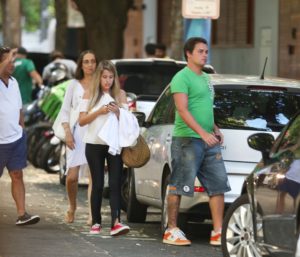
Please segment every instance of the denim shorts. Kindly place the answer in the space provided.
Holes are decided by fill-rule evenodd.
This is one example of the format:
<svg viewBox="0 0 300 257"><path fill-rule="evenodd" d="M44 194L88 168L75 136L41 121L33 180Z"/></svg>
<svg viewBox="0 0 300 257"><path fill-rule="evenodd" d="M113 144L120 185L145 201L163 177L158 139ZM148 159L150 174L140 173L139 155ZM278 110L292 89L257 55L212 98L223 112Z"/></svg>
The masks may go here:
<svg viewBox="0 0 300 257"><path fill-rule="evenodd" d="M9 172L14 171L19 171L26 167L27 165L27 154L26 135L24 131L23 134L21 138L14 142L6 144L0 144L0 177L2 176L4 168L6 167L7 168Z"/></svg>
<svg viewBox="0 0 300 257"><path fill-rule="evenodd" d="M224 162L221 154L220 145L216 145L210 148L201 138L183 137L173 137L171 147L172 167L172 171L169 186L169 193L177 195L194 196L194 186L196 176L199 180L209 196L223 194L231 190L228 180Z"/></svg>
<svg viewBox="0 0 300 257"><path fill-rule="evenodd" d="M294 198L296 198L300 192L300 190L299 183L293 180L286 178L285 178L278 184L277 189L280 191L287 192Z"/></svg>

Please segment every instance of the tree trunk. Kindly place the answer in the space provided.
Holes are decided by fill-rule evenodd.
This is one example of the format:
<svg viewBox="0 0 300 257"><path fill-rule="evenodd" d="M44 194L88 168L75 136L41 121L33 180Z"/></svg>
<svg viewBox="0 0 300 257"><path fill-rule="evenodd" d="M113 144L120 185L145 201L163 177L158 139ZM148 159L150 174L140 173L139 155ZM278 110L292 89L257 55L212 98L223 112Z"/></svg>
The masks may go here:
<svg viewBox="0 0 300 257"><path fill-rule="evenodd" d="M55 45L55 49L64 52L65 48L66 48L67 28L67 16L68 4L68 0L55 0L56 24L56 28Z"/></svg>
<svg viewBox="0 0 300 257"><path fill-rule="evenodd" d="M127 22L127 13L133 2L133 0L89 0L88 2L85 0L74 0L82 14L85 22L88 42L88 47L94 51L99 59L106 59L121 58L123 55L124 42L123 35Z"/></svg>
<svg viewBox="0 0 300 257"><path fill-rule="evenodd" d="M20 0L1 0L2 13L2 17L3 23L2 21L3 35L3 44L9 46L13 47L20 46L21 42L21 27L20 23L21 19L20 14Z"/></svg>
<svg viewBox="0 0 300 257"><path fill-rule="evenodd" d="M181 1L176 0L172 0L171 11L171 27L170 31L172 31L171 35L170 56L175 59L180 60L183 58L183 18L181 12Z"/></svg>

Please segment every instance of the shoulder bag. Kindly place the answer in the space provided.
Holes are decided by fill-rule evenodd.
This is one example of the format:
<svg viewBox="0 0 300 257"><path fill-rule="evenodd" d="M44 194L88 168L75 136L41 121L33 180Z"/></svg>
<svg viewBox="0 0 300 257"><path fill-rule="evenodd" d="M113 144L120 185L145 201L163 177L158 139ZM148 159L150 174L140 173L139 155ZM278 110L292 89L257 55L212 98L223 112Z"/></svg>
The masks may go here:
<svg viewBox="0 0 300 257"><path fill-rule="evenodd" d="M143 166L149 161L150 157L150 150L146 142L143 137L140 134L137 139L137 143L133 146L128 147L124 147L122 150L122 159L124 164L129 167L138 168Z"/></svg>

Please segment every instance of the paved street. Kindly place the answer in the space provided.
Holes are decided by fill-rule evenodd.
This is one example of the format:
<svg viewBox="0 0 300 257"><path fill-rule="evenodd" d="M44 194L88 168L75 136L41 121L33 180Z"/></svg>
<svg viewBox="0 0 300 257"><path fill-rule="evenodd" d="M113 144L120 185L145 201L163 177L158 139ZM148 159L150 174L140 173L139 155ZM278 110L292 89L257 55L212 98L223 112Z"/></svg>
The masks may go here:
<svg viewBox="0 0 300 257"><path fill-rule="evenodd" d="M68 225L63 222L63 217L67 207L67 201L65 191L65 187L58 184L58 175L48 174L42 170L29 166L25 172L27 206L28 212L41 215L41 219L40 223L36 225L24 227L18 227L14 225L16 217L15 205L10 194L10 179L6 171L0 181L0 257L40 257L57 256L61 257L74 256L120 257L161 256L168 257L175 256L220 257L222 256L220 248L216 247L211 247L208 243L208 238L210 229L210 225L206 225L190 224L187 234L193 243L191 247L182 247L170 246L162 244L159 228L159 223L160 217L156 210L152 210L151 215L148 215L146 224L129 224L132 230L128 235L116 238L109 237L110 215L108 201L104 200L103 213L103 230L100 235L88 235L89 228L86 224L87 216L86 186L80 186L79 191L79 198L78 209L76 220L72 225ZM125 215L123 220L126 220Z"/></svg>

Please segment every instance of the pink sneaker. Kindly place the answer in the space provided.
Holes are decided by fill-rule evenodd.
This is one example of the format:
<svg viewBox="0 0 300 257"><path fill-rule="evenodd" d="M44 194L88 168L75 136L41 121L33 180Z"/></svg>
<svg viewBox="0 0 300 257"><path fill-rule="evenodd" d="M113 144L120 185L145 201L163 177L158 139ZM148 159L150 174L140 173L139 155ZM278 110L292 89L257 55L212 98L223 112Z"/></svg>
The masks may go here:
<svg viewBox="0 0 300 257"><path fill-rule="evenodd" d="M91 227L91 229L89 233L92 234L100 234L101 229L101 225L97 223L95 224Z"/></svg>
<svg viewBox="0 0 300 257"><path fill-rule="evenodd" d="M115 236L127 234L130 230L129 226L125 225L121 223L117 223L113 228L111 228L110 234L111 236Z"/></svg>

